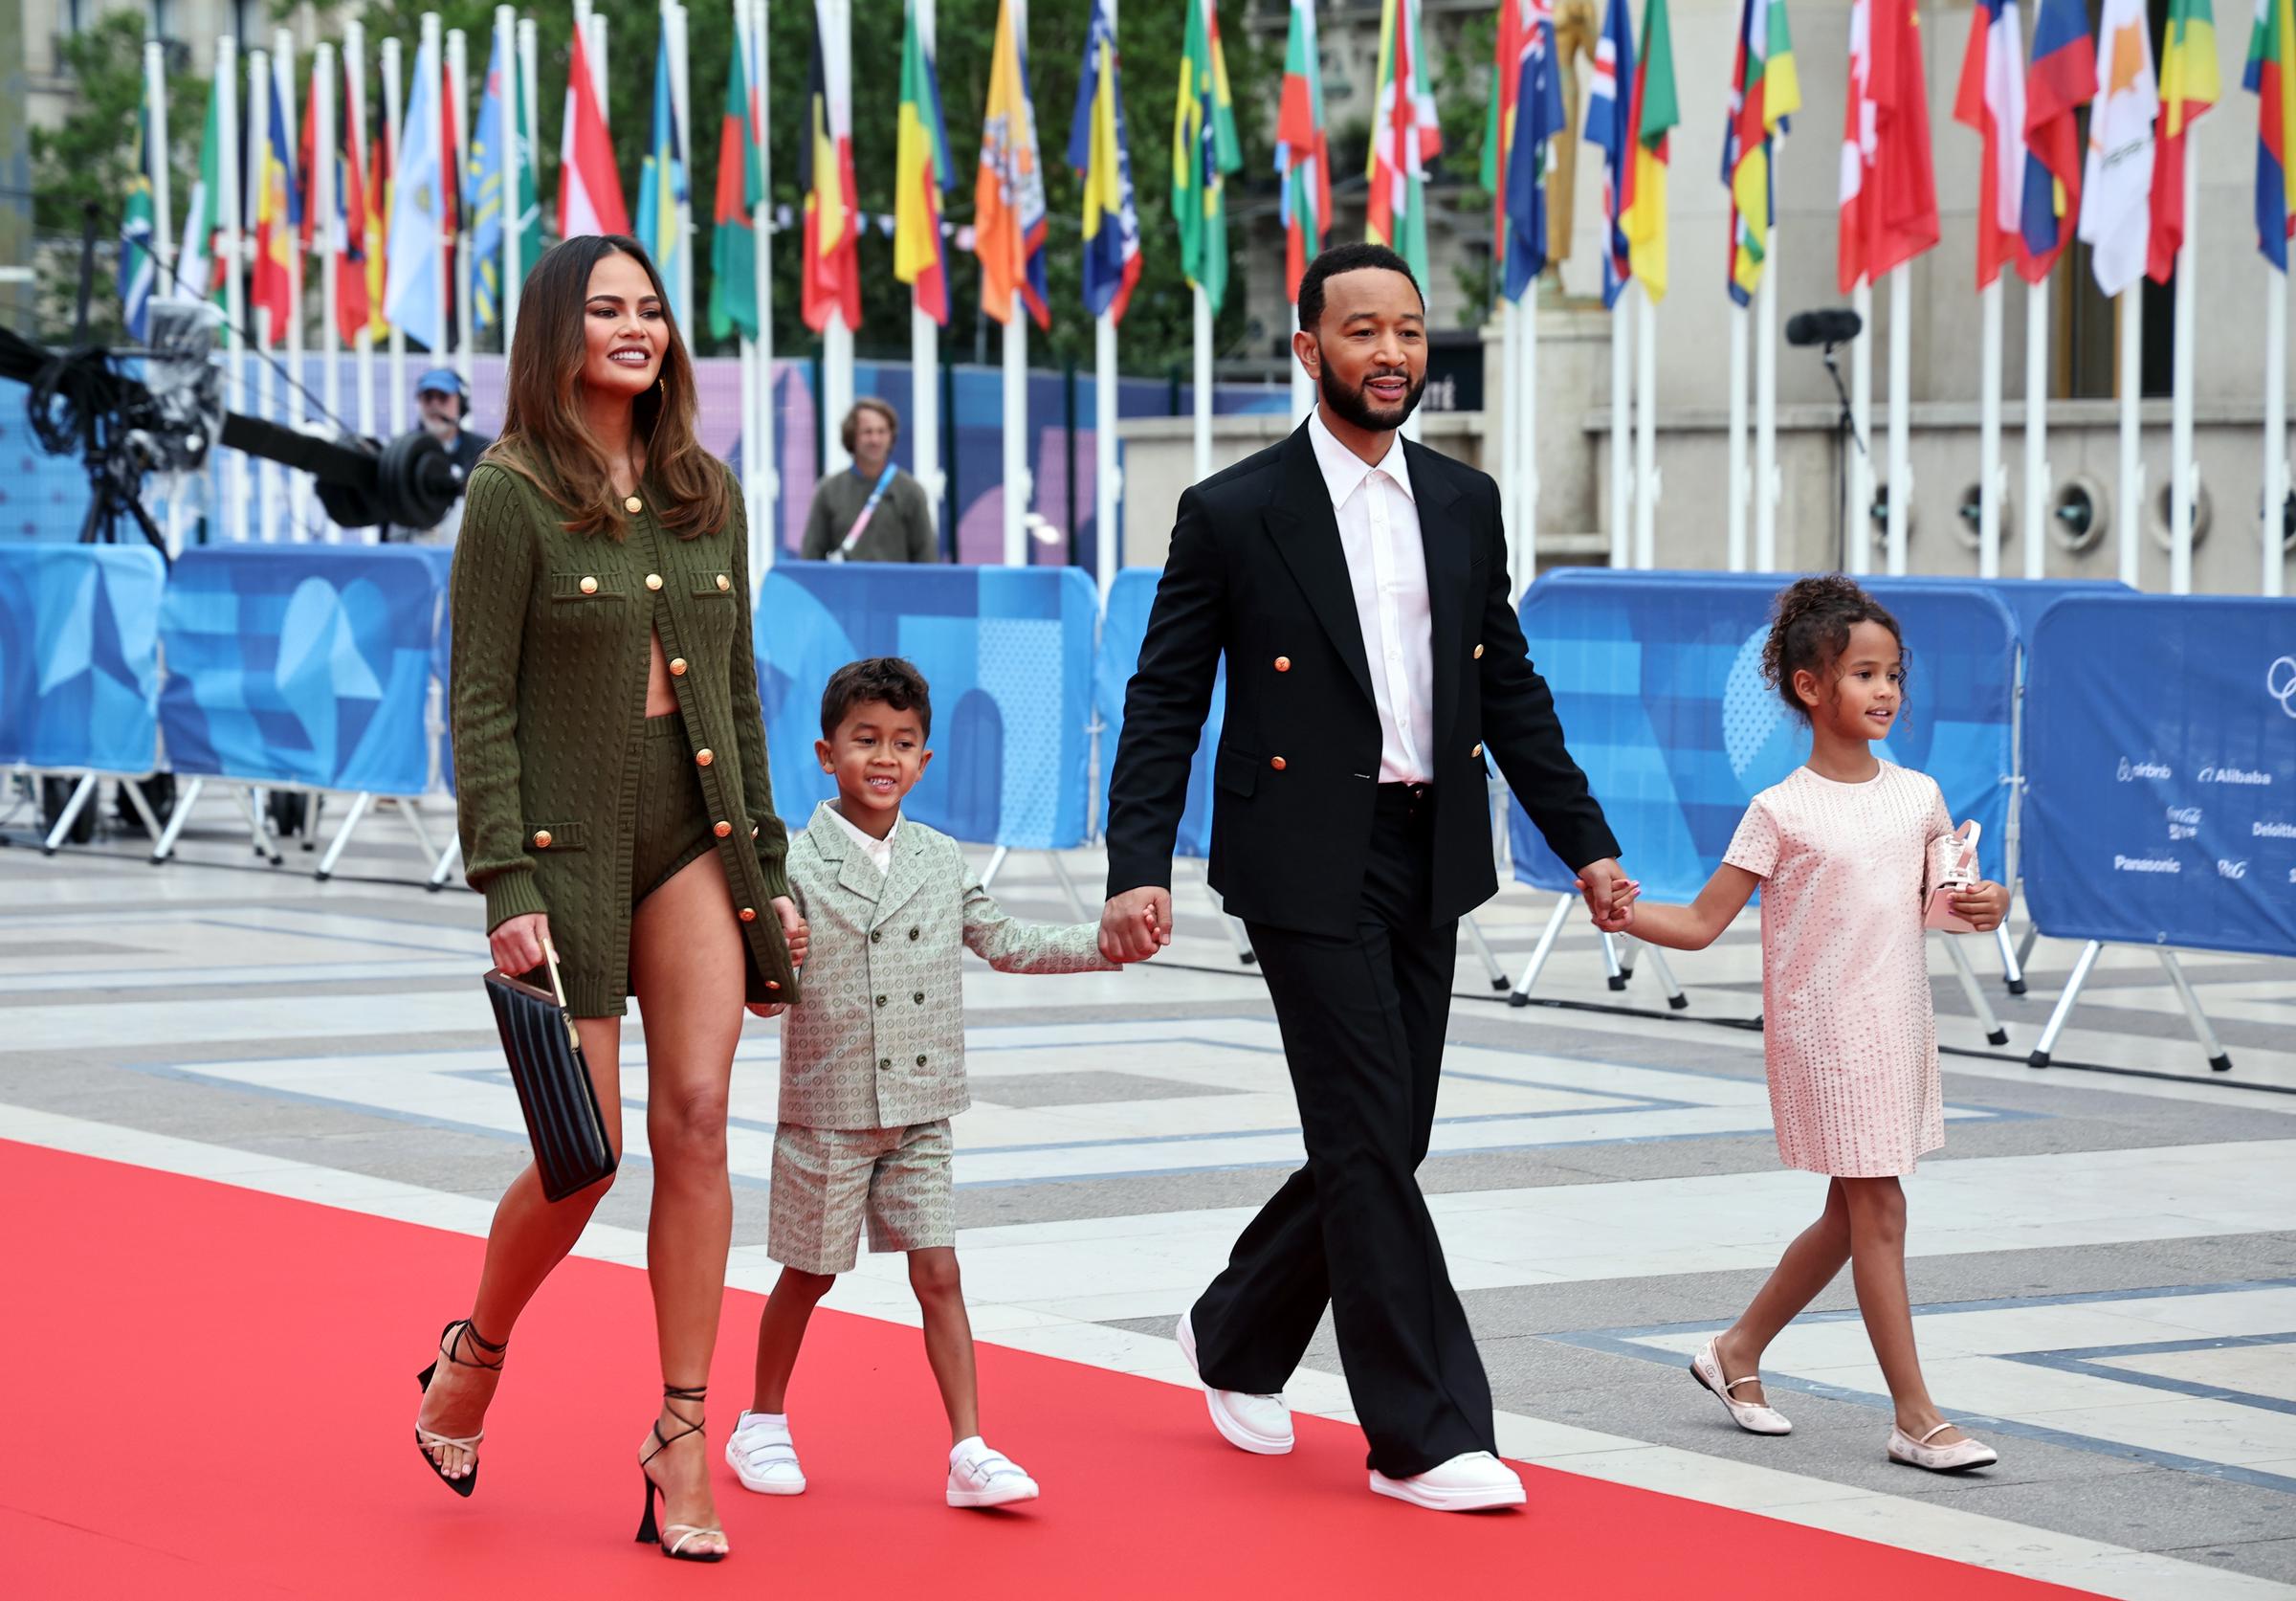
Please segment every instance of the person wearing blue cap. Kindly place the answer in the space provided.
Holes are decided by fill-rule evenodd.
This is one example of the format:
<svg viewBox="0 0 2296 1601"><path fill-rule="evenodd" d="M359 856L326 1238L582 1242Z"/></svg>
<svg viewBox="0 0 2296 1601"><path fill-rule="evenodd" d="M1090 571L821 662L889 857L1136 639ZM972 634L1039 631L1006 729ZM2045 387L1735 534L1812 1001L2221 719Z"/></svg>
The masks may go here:
<svg viewBox="0 0 2296 1601"><path fill-rule="evenodd" d="M467 478L492 441L466 428L470 403L469 387L454 368L439 366L419 375L415 394L422 427L439 439ZM385 531L389 541L452 546L459 531L463 507L458 498L435 526L420 529L393 525Z"/></svg>

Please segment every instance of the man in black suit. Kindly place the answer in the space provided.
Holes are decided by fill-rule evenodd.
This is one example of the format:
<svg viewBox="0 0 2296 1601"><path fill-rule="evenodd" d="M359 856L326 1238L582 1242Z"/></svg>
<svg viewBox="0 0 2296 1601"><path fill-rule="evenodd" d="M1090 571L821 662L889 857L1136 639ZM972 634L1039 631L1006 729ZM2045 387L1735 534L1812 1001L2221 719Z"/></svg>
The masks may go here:
<svg viewBox="0 0 2296 1601"><path fill-rule="evenodd" d="M1138 958L1170 939L1172 847L1220 656L1227 656L1227 707L1215 761L1210 880L1249 931L1282 1032L1309 1156L1237 1240L1228 1265L1179 1324L1222 1435L1248 1452L1288 1453L1293 1434L1281 1392L1330 1302L1350 1390L1370 1445L1371 1488L1424 1507L1464 1510L1521 1503L1522 1483L1496 1456L1490 1390L1414 1172L1430 1145L1459 918L1497 891L1486 796L1486 745L1518 798L1604 917L1625 885L1612 834L1571 756L1512 609L1498 493L1490 477L1397 436L1426 377L1424 300L1405 262L1383 247L1352 244L1324 252L1302 276L1294 350L1320 391L1316 412L1289 438L1185 491L1126 708L1106 821L1110 870L1100 943L1111 957Z"/></svg>

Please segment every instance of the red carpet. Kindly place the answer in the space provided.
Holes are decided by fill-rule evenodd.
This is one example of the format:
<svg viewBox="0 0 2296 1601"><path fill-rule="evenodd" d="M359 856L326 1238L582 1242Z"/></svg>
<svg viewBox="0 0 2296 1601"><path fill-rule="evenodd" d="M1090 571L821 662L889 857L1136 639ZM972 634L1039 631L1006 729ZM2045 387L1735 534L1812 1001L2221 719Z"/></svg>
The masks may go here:
<svg viewBox="0 0 2296 1601"><path fill-rule="evenodd" d="M1524 1514L1438 1516L1372 1498L1356 1430L1304 1416L1292 1458L1250 1458L1217 1442L1195 1393L1087 1367L985 1346L981 1355L988 1431L1048 1486L1043 1501L1013 1514L960 1513L940 1504L945 1433L915 1332L828 1312L817 1316L794 1399L811 1490L793 1501L749 1497L718 1460L718 1501L736 1554L717 1570L671 1564L630 1540L639 1511L634 1456L655 1404L650 1304L638 1272L573 1259L554 1277L518 1330L473 1500L459 1501L427 1472L411 1444L414 1383L439 1324L467 1300L480 1256L475 1239L130 1167L0 1141L0 1215L9 1219L0 1355L8 1400L0 1476L0 1594L11 1600L300 1596L336 1598L735 1596L1336 1597L1774 1598L1788 1587L1813 1597L2042 1601L2077 1592L1715 1507L1533 1467ZM759 1297L730 1293L714 1376L714 1451L744 1400Z"/></svg>

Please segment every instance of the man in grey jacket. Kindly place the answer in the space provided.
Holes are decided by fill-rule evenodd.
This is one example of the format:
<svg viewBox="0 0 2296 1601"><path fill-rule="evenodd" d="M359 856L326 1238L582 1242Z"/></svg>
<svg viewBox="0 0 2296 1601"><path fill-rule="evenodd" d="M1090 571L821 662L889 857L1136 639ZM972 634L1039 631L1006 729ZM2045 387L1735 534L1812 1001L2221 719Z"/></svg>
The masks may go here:
<svg viewBox="0 0 2296 1601"><path fill-rule="evenodd" d="M800 546L802 559L931 564L939 561L939 545L932 508L923 487L890 459L898 430L898 416L887 402L872 397L857 401L841 423L841 440L852 459L850 469L825 477L816 487Z"/></svg>

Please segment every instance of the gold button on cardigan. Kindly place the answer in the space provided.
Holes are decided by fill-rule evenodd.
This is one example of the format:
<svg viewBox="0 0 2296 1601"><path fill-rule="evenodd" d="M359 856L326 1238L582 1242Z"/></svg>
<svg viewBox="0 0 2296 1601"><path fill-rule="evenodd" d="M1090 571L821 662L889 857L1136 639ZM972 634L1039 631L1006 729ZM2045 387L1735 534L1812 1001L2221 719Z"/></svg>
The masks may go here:
<svg viewBox="0 0 2296 1601"><path fill-rule="evenodd" d="M488 930L518 915L547 912L573 1013L589 1017L625 1012L634 846L651 635L687 669L673 678L690 749L715 740L714 762L695 770L709 818L745 818L755 835L725 829L715 844L738 906L760 907L786 893L786 831L773 810L752 644L745 509L729 474L726 526L684 540L649 511L631 517L622 538L567 532L560 510L523 476L490 460L471 473L452 578L453 654L450 691L460 832L470 882L486 895ZM777 917L740 924L748 956L747 998L795 999L799 989ZM646 573L665 575L661 590L643 588ZM729 567L742 582L718 584Z"/></svg>

